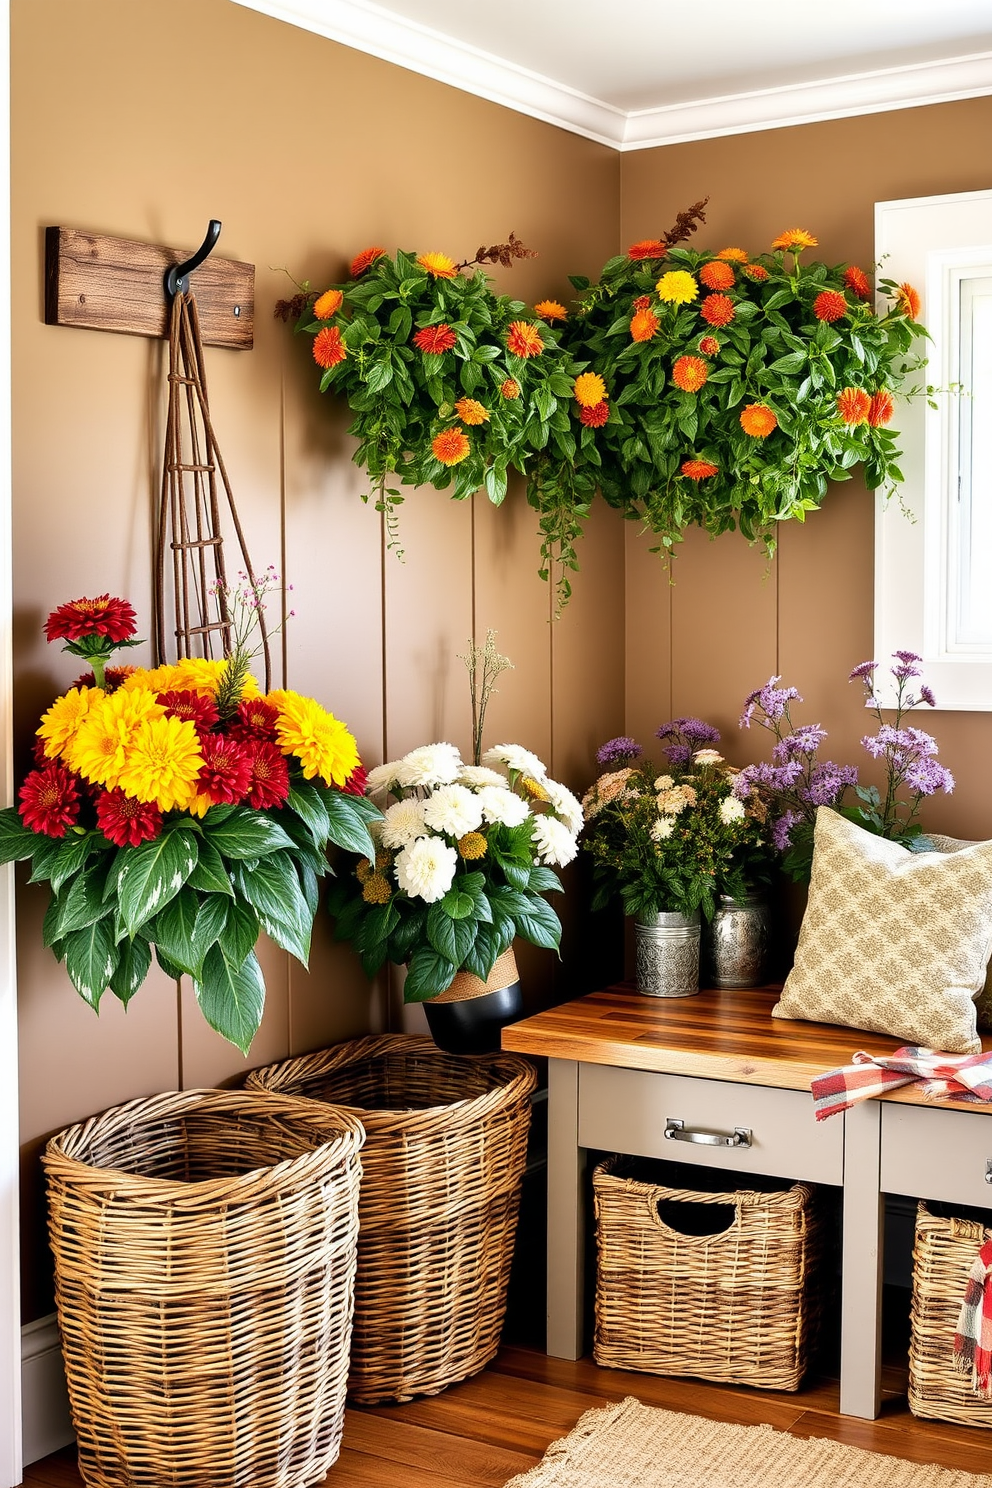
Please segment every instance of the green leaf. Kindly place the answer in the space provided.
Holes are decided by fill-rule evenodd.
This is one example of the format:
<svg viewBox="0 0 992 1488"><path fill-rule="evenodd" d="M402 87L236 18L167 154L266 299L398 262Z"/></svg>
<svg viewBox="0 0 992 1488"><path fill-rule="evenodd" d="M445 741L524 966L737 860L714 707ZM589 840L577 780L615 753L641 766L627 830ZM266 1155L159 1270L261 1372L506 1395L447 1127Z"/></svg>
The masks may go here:
<svg viewBox="0 0 992 1488"><path fill-rule="evenodd" d="M11 807L0 810L0 864L26 859L32 856L39 843L39 836L24 826L16 809Z"/></svg>
<svg viewBox="0 0 992 1488"><path fill-rule="evenodd" d="M177 894L190 875L198 857L197 835L187 829L179 828L123 852L117 871L117 892L121 916L131 936Z"/></svg>
<svg viewBox="0 0 992 1488"><path fill-rule="evenodd" d="M308 963L313 916L301 890L296 871L290 858L282 853L263 858L254 868L242 863L235 866L235 882L240 891L257 912L263 926L274 942L295 956L305 967Z"/></svg>
<svg viewBox="0 0 992 1488"><path fill-rule="evenodd" d="M219 942L227 959L237 965L241 964L253 949L257 941L260 930L259 918L253 908L235 897L228 907L228 915Z"/></svg>
<svg viewBox="0 0 992 1488"><path fill-rule="evenodd" d="M334 791L329 791L325 794L324 801L328 816L328 836L330 841L347 850L375 861L375 848L366 824L370 818L367 809L371 804L362 798ZM373 805L372 809L377 817L382 815Z"/></svg>
<svg viewBox="0 0 992 1488"><path fill-rule="evenodd" d="M198 893L185 885L146 927L146 933L165 953L171 962L191 975L198 975L202 967L203 949L197 950L193 944L195 928L200 908Z"/></svg>
<svg viewBox="0 0 992 1488"><path fill-rule="evenodd" d="M205 958L202 977L194 981L194 990L200 1009L209 1025L246 1055L261 1021L264 1005L265 985L257 959L251 951L241 963L230 958L219 943L210 948Z"/></svg>
<svg viewBox="0 0 992 1488"><path fill-rule="evenodd" d="M404 987L404 1002L415 1002L428 1000L448 988L454 978L457 968L448 958L440 954L430 945L421 945L413 953L409 962Z"/></svg>
<svg viewBox="0 0 992 1488"><path fill-rule="evenodd" d="M59 899L60 905L57 922L57 937L61 938L107 917L112 917L113 911L106 903L103 896L106 873L105 865L101 863L86 871L80 872Z"/></svg>
<svg viewBox="0 0 992 1488"><path fill-rule="evenodd" d="M50 870L50 879L53 891L57 892L67 880L83 866L89 856L98 848L106 849L109 845L101 832L93 830L80 834L75 832L68 834L62 842Z"/></svg>
<svg viewBox="0 0 992 1488"><path fill-rule="evenodd" d="M324 794L309 781L303 780L294 783L290 790L286 805L299 816L309 829L317 846L322 848L328 839L329 829L329 819Z"/></svg>
<svg viewBox="0 0 992 1488"><path fill-rule="evenodd" d="M43 920L43 944L46 948L51 947L59 940L58 919L62 908L57 894L52 894Z"/></svg>
<svg viewBox="0 0 992 1488"><path fill-rule="evenodd" d="M497 933L489 926L480 924L472 946L462 962L462 968L485 982L498 956L505 947L499 946Z"/></svg>
<svg viewBox="0 0 992 1488"><path fill-rule="evenodd" d="M558 949L561 935L561 924L553 909L539 896L510 890L501 890L500 897L501 908L512 916L517 933L538 946L551 949Z"/></svg>
<svg viewBox="0 0 992 1488"><path fill-rule="evenodd" d="M134 994L143 983L151 964L151 950L147 941L139 935L132 940L124 940L117 948L118 964L111 977L109 985L112 992L126 1007Z"/></svg>
<svg viewBox="0 0 992 1488"><path fill-rule="evenodd" d="M475 939L477 926L474 917L453 920L445 911L443 902L430 905L427 918L427 937L433 948L457 967L461 966Z"/></svg>
<svg viewBox="0 0 992 1488"><path fill-rule="evenodd" d="M113 925L108 917L81 929L76 930L65 937L65 963L67 971L77 991L90 1006L97 1008L103 993L109 984L118 964L118 952L114 942Z"/></svg>
<svg viewBox="0 0 992 1488"><path fill-rule="evenodd" d="M529 882L526 887L533 893L558 892L563 892L563 886L557 875L549 868L536 864L532 869L529 876Z"/></svg>
<svg viewBox="0 0 992 1488"><path fill-rule="evenodd" d="M174 964L157 945L154 947L156 960L166 976L171 978L176 981L180 981L184 973L182 968Z"/></svg>
<svg viewBox="0 0 992 1488"><path fill-rule="evenodd" d="M464 919L473 914L475 908L476 898L473 894L462 891L460 881L457 877L455 883L443 897L440 903L446 915L455 920Z"/></svg>
<svg viewBox="0 0 992 1488"><path fill-rule="evenodd" d="M190 887L205 893L218 893L231 896L233 892L228 871L217 848L204 836L199 843L199 853L198 860L187 881Z"/></svg>
<svg viewBox="0 0 992 1488"><path fill-rule="evenodd" d="M34 844L31 852L32 870L29 879L29 883L48 881L53 867L61 850L62 844L60 840L31 834Z"/></svg>
<svg viewBox="0 0 992 1488"><path fill-rule="evenodd" d="M208 828L206 817L204 821L204 835L223 856L234 859L260 858L270 853L292 847L292 840L278 823L259 811L238 807L218 826Z"/></svg>

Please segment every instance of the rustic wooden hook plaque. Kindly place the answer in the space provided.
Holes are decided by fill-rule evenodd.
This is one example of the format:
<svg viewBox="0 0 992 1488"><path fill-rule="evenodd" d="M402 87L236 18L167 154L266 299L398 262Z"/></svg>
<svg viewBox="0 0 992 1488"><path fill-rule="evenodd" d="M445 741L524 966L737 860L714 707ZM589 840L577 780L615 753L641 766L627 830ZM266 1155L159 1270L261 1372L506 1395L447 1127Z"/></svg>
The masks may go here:
<svg viewBox="0 0 992 1488"><path fill-rule="evenodd" d="M162 289L166 270L191 258L189 251L53 226L46 229L46 277L45 322L160 338L168 335L169 307ZM210 256L196 270L194 284L202 344L249 350L253 345L254 291L254 265Z"/></svg>

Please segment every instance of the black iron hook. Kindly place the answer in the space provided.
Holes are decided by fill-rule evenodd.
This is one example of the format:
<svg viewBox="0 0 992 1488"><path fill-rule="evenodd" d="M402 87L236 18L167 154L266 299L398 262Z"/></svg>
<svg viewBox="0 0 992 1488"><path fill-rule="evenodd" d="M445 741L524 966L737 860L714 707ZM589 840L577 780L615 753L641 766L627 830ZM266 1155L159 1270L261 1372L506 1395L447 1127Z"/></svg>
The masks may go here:
<svg viewBox="0 0 992 1488"><path fill-rule="evenodd" d="M188 293L190 274L203 263L215 247L220 235L222 224L219 220L211 219L204 239L200 247L192 257L182 263L170 267L166 272L164 280L166 296L171 299L178 293Z"/></svg>

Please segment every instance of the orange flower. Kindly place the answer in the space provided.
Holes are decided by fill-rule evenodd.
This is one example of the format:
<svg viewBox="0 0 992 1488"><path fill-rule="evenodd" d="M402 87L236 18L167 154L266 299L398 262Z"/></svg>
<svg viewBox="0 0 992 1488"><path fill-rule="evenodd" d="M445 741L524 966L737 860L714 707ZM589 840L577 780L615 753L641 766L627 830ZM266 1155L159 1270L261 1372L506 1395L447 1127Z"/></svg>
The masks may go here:
<svg viewBox="0 0 992 1488"><path fill-rule="evenodd" d="M722 326L728 324L735 318L735 307L733 302L727 295L714 293L705 297L700 306L700 313L707 323L714 326Z"/></svg>
<svg viewBox="0 0 992 1488"><path fill-rule="evenodd" d="M797 250L801 251L805 248L818 246L818 240L806 230L795 228L786 231L781 234L772 242L771 247L777 250Z"/></svg>
<svg viewBox="0 0 992 1488"><path fill-rule="evenodd" d="M350 263L350 273L353 278L360 277L375 261L379 257L385 255L385 248L374 246L361 251Z"/></svg>
<svg viewBox="0 0 992 1488"><path fill-rule="evenodd" d="M506 400L515 400L520 398L520 387L516 380L512 378L508 378L503 381L500 389L501 395Z"/></svg>
<svg viewBox="0 0 992 1488"><path fill-rule="evenodd" d="M853 264L844 271L843 280L845 284L859 299L867 300L871 298L872 291L870 282L863 270Z"/></svg>
<svg viewBox="0 0 992 1488"><path fill-rule="evenodd" d="M672 369L672 379L676 387L688 392L697 392L707 381L709 370L707 364L700 358L688 355L679 357L675 362Z"/></svg>
<svg viewBox="0 0 992 1488"><path fill-rule="evenodd" d="M830 290L823 290L815 297L812 308L815 317L822 322L832 323L842 317L847 311L847 303L844 295L838 291Z"/></svg>
<svg viewBox="0 0 992 1488"><path fill-rule="evenodd" d="M483 405L474 399L464 397L457 401L455 405L456 412L463 423L472 426L478 426L489 420L490 415Z"/></svg>
<svg viewBox="0 0 992 1488"><path fill-rule="evenodd" d="M720 342L715 336L708 335L702 337L698 344L699 351L708 356L714 356L720 351Z"/></svg>
<svg viewBox="0 0 992 1488"><path fill-rule="evenodd" d="M604 400L591 406L580 406L579 417L580 421L584 426L594 428L601 427L607 423L609 416L608 404Z"/></svg>
<svg viewBox="0 0 992 1488"><path fill-rule="evenodd" d="M653 338L659 328L660 322L658 318L651 309L639 309L633 315L630 324L631 338L636 342L646 342Z"/></svg>
<svg viewBox="0 0 992 1488"><path fill-rule="evenodd" d="M764 404L751 404L741 411L740 418L740 424L745 433L752 437L764 439L769 436L777 427L778 421L772 410Z"/></svg>
<svg viewBox="0 0 992 1488"><path fill-rule="evenodd" d="M343 293L338 289L334 288L328 290L321 294L314 304L313 313L317 319L328 319L338 311L343 301Z"/></svg>
<svg viewBox="0 0 992 1488"><path fill-rule="evenodd" d="M869 394L862 389L851 387L845 387L837 398L837 405L840 416L844 423L850 425L858 425L864 423L868 420L872 400Z"/></svg>
<svg viewBox="0 0 992 1488"><path fill-rule="evenodd" d="M554 300L543 300L535 305L535 313L547 322L552 323L556 320L564 321L567 317L566 307Z"/></svg>
<svg viewBox="0 0 992 1488"><path fill-rule="evenodd" d="M318 331L313 344L313 356L318 365L324 368L331 368L345 359L346 350L341 331L337 326L329 327L325 326Z"/></svg>
<svg viewBox="0 0 992 1488"><path fill-rule="evenodd" d="M868 415L868 423L872 428L889 423L894 411L894 400L891 392L884 388L878 390L872 397Z"/></svg>
<svg viewBox="0 0 992 1488"><path fill-rule="evenodd" d="M434 278L450 279L455 277L457 273L455 261L445 254L438 252L429 252L419 255L415 262Z"/></svg>
<svg viewBox="0 0 992 1488"><path fill-rule="evenodd" d="M744 272L752 281L761 282L767 280L769 276L769 272L764 266L757 264L750 263L744 266Z"/></svg>
<svg viewBox="0 0 992 1488"><path fill-rule="evenodd" d="M415 333L413 337L414 344L424 353L439 355L451 350L456 344L457 338L455 334L446 323L438 323L424 327Z"/></svg>
<svg viewBox="0 0 992 1488"><path fill-rule="evenodd" d="M898 288L896 295L896 307L898 311L914 321L918 319L921 307L921 299L919 294L913 286L907 283L902 283Z"/></svg>
<svg viewBox="0 0 992 1488"><path fill-rule="evenodd" d="M734 272L727 262L713 261L702 266L699 271L699 279L708 288L712 290L724 290L732 287L735 282Z"/></svg>
<svg viewBox="0 0 992 1488"><path fill-rule="evenodd" d="M734 262L747 263L749 256L745 250L735 247L728 247L719 251L717 255L718 259Z"/></svg>
<svg viewBox="0 0 992 1488"><path fill-rule="evenodd" d="M523 359L541 354L544 349L544 344L537 328L525 321L515 321L510 323L507 334L506 342L509 352Z"/></svg>
<svg viewBox="0 0 992 1488"><path fill-rule="evenodd" d="M628 258L633 261L641 261L661 258L666 250L666 243L660 240L642 240L632 245L628 250Z"/></svg>
<svg viewBox="0 0 992 1488"><path fill-rule="evenodd" d="M608 397L605 383L601 376L593 372L584 372L575 378L573 385L574 398L583 407L594 407Z"/></svg>
<svg viewBox="0 0 992 1488"><path fill-rule="evenodd" d="M471 447L468 439L461 427L452 427L437 434L431 442L432 452L438 461L447 466L452 466L462 461L469 455Z"/></svg>
<svg viewBox="0 0 992 1488"><path fill-rule="evenodd" d="M690 479L698 481L709 478L718 473L718 466L704 460L690 459L683 462L681 468L681 474Z"/></svg>

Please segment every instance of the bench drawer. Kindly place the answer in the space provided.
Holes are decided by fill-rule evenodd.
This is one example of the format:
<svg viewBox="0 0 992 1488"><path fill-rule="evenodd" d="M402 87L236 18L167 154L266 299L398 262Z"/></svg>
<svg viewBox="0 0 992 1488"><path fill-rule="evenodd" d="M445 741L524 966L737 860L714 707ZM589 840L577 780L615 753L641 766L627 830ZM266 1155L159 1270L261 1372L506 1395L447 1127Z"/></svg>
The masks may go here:
<svg viewBox="0 0 992 1488"><path fill-rule="evenodd" d="M992 1183L985 1180L988 1166L992 1161L992 1113L985 1111L968 1112L883 1102L881 1125L881 1190L954 1203L992 1208Z"/></svg>
<svg viewBox="0 0 992 1488"><path fill-rule="evenodd" d="M843 1120L816 1124L810 1093L583 1063L579 1068L578 1142L583 1147L699 1164L736 1171L839 1185L843 1180ZM665 1138L666 1122L682 1121L684 1134L732 1136L738 1127L749 1132L748 1145L715 1145Z"/></svg>

